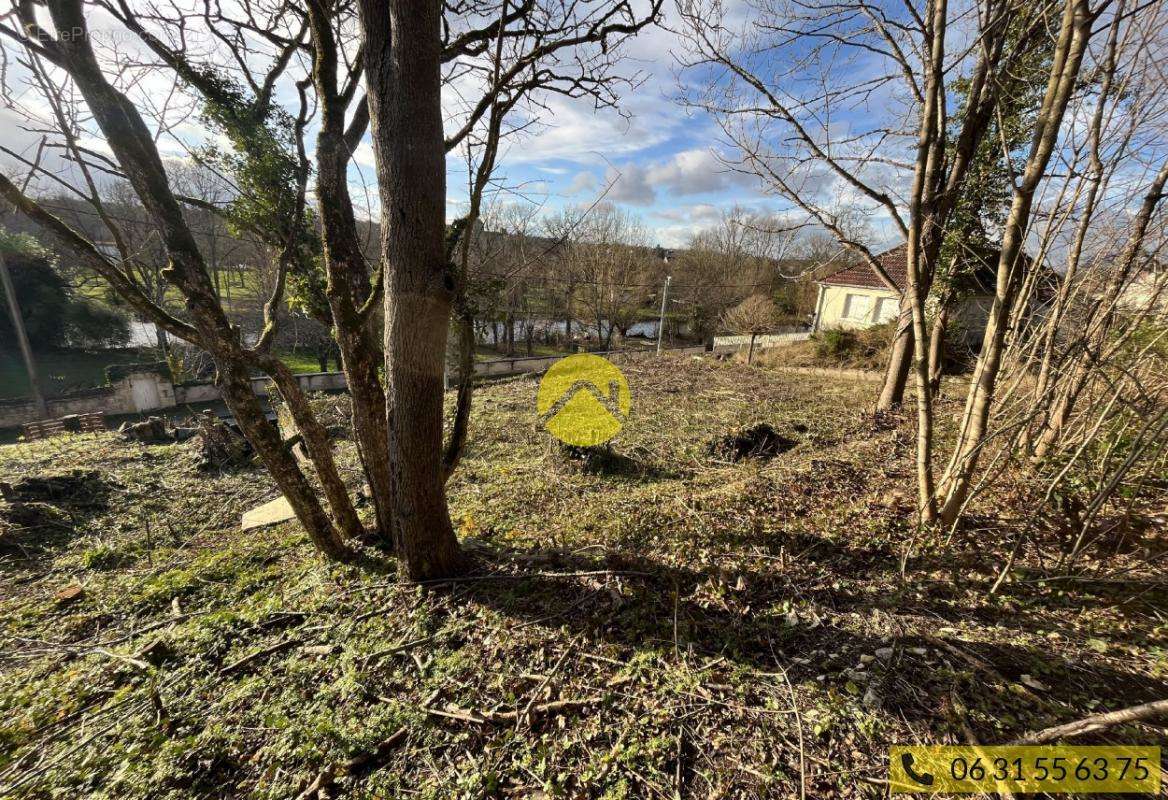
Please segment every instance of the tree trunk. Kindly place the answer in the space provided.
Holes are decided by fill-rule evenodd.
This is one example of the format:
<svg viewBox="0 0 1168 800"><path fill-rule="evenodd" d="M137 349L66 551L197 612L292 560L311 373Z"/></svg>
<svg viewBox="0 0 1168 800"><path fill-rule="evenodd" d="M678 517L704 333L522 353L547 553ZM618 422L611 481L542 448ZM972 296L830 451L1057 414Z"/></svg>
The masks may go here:
<svg viewBox="0 0 1168 800"><path fill-rule="evenodd" d="M889 411L897 408L902 404L910 370L913 350L913 311L906 292L902 295L896 333L889 352L889 358L883 383L876 407L876 411Z"/></svg>
<svg viewBox="0 0 1168 800"><path fill-rule="evenodd" d="M469 429L469 421L474 384L474 349L475 343L472 325L469 316L459 319L459 376L454 417L449 438L443 457L444 481L449 481L462 458Z"/></svg>
<svg viewBox="0 0 1168 800"><path fill-rule="evenodd" d="M752 364L753 355L757 334L751 332L748 353L748 365Z"/></svg>
<svg viewBox="0 0 1168 800"><path fill-rule="evenodd" d="M375 511L379 535L388 546L393 543L392 490L385 394L380 381L377 353L362 308L375 297L369 274L348 188L348 164L352 152L345 131L345 101L338 92L337 49L328 6L315 0L306 3L315 44L313 78L319 99L321 127L316 146L316 191L320 213L326 277L325 294L334 325L336 349L329 345L339 368L344 370L351 399L354 436Z"/></svg>
<svg viewBox="0 0 1168 800"><path fill-rule="evenodd" d="M981 351L971 384L956 445L943 481L945 498L941 517L947 526L955 522L966 501L985 438L1009 321L1020 279L1023 240L1030 216L1033 199L1054 148L1070 97L1074 89L1091 32L1092 16L1086 0L1067 0L1052 63L1049 82L1036 124L1032 147L1020 182L1014 190L1011 208L1005 224L1001 252L997 269L997 281Z"/></svg>
<svg viewBox="0 0 1168 800"><path fill-rule="evenodd" d="M268 420L259 401L253 392L249 375L245 367L233 359L218 357L215 360L222 397L234 416L241 430L260 456L278 488L287 500L315 546L328 557L341 561L351 560L353 555L321 505L313 488L304 475L291 452L285 448L278 431Z"/></svg>
<svg viewBox="0 0 1168 800"><path fill-rule="evenodd" d="M386 411L386 396L381 384L377 360L367 347L359 350L343 350L339 355L343 362L353 406L353 426L360 457L369 487L381 540L386 546L393 547L393 502L392 471L390 463L388 423Z"/></svg>
<svg viewBox="0 0 1168 800"><path fill-rule="evenodd" d="M1072 365L1063 365L1063 370L1070 375L1042 426L1034 450L1035 457L1042 458L1049 454L1061 434L1088 382L1089 372L1088 354L1097 361L1103 358L1101 353L1114 321L1116 306L1139 258L1151 219L1160 202L1164 199L1164 190L1168 180L1168 161L1165 161L1154 178L1132 223L1132 228L1122 254L1113 267L1113 272L1101 297L1093 308L1085 329L1078 339L1085 346Z"/></svg>
<svg viewBox="0 0 1168 800"><path fill-rule="evenodd" d="M952 296L947 293L938 306L938 310L931 329L929 343L929 361L928 366L930 391L933 397L938 396L944 371L944 357L948 324L951 313L952 301Z"/></svg>
<svg viewBox="0 0 1168 800"><path fill-rule="evenodd" d="M446 500L443 464L443 373L454 283L445 254L446 169L441 106L441 3L406 0L360 0L361 22L365 38L365 69L370 115L370 128L377 163L382 214L382 259L385 272L384 342L390 465L393 477L393 516L397 549L409 577L418 581L456 575L464 561L450 521Z"/></svg>
<svg viewBox="0 0 1168 800"><path fill-rule="evenodd" d="M87 23L80 0L64 0L48 5L56 30L69 33L54 44L56 63L66 70L83 96L114 155L157 230L168 257L167 278L183 294L191 320L189 336L210 353L215 361L223 396L247 438L259 454L316 546L329 557L348 560L352 554L327 516L292 454L285 449L276 429L267 421L251 387L245 354L240 351L238 335L219 304L204 259L171 188L159 151L135 104L105 79L92 48ZM173 330L184 324L167 317L156 305L151 308L155 323L165 323ZM113 279L123 296L133 301L137 288Z"/></svg>
<svg viewBox="0 0 1168 800"><path fill-rule="evenodd" d="M572 338L572 308L573 290L570 285L566 292L565 305L565 344L569 346Z"/></svg>
<svg viewBox="0 0 1168 800"><path fill-rule="evenodd" d="M326 430L312 411L307 399L290 370L276 358L269 357L261 361L262 368L272 377L289 409L319 478L337 527L346 537L353 538L360 536L364 530L337 468Z"/></svg>
<svg viewBox="0 0 1168 800"><path fill-rule="evenodd" d="M931 458L933 417L929 384L927 342L924 304L929 285L933 262L940 244L940 231L934 227L935 189L943 158L945 133L938 120L939 105L943 100L944 41L947 6L945 0L930 0L928 7L931 13L931 37L927 45L928 58L925 64L925 99L920 115L918 145L910 203L910 225L906 248L906 300L911 310L913 353L912 366L915 382L918 417L917 452L918 511L922 522L931 523L937 518Z"/></svg>

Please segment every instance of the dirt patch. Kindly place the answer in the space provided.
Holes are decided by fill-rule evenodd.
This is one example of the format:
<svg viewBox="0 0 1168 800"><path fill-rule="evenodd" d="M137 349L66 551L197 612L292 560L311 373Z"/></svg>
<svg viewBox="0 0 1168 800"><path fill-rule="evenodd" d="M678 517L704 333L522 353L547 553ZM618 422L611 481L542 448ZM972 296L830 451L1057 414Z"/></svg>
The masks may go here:
<svg viewBox="0 0 1168 800"><path fill-rule="evenodd" d="M74 530L73 517L74 512L90 513L107 510L110 486L100 471L94 470L73 470L65 473L30 476L11 483L0 482L0 494L5 502L0 505L0 553L28 555L62 536L71 536Z"/></svg>
<svg viewBox="0 0 1168 800"><path fill-rule="evenodd" d="M592 475L622 475L637 474L642 471L642 466L637 460L614 450L609 445L589 446L579 446L560 444L558 448L558 455L562 463L570 470Z"/></svg>
<svg viewBox="0 0 1168 800"><path fill-rule="evenodd" d="M746 459L766 460L791 450L798 444L797 440L781 435L770 424L762 423L744 429L739 432L715 438L707 446L707 454L712 458L733 463Z"/></svg>
<svg viewBox="0 0 1168 800"><path fill-rule="evenodd" d="M28 529L67 524L67 517L53 505L46 503L17 503L0 505L0 519L17 528ZM0 532L0 549L13 544L9 539L7 532Z"/></svg>

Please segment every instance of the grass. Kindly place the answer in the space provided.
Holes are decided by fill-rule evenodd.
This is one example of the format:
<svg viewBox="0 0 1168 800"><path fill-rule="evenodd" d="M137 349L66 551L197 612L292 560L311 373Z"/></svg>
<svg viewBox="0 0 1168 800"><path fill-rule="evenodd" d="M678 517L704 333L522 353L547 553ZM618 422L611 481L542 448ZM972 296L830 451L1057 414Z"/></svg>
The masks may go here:
<svg viewBox="0 0 1168 800"><path fill-rule="evenodd" d="M280 359L284 363L296 373L315 373L320 371L320 363L314 354L307 351L285 350L280 350L277 354ZM330 369L336 366L334 361L330 359Z"/></svg>
<svg viewBox="0 0 1168 800"><path fill-rule="evenodd" d="M157 350L119 349L90 351L70 350L35 354L38 372L46 395L52 397L72 391L106 385L105 369L114 364L147 362L157 360ZM0 353L0 399L26 397L31 393L24 364L18 353ZM282 351L277 354L295 373L319 372L319 364L314 355L304 351Z"/></svg>
<svg viewBox="0 0 1168 800"><path fill-rule="evenodd" d="M1040 581L1037 568L1058 542L1058 520L1037 520L1013 581L993 598L985 592L1024 518L1034 524L1032 489L1018 476L985 497L953 538L915 530L911 511L912 432L903 418L866 413L873 386L782 374L739 364L673 357L626 367L633 412L598 469L582 469L540 430L534 413L535 381L516 380L485 387L476 396L470 448L450 487L452 519L476 561L467 580L425 587L402 583L375 550L362 568L323 563L294 523L242 535L236 526L243 510L274 495L269 479L258 469L211 476L196 472L190 445L140 447L105 435L0 447L0 480L71 468L98 469L108 489L104 507L45 507L38 527L7 526L0 572L0 794L18 797L180 798L215 797L295 798L316 780L351 798L589 797L781 798L810 797L881 797L890 743L1003 742L1025 731L1165 695L1168 664L1163 580L1150 561L1167 549L1163 530L1150 529L1107 554L1111 569L1130 569L1122 581ZM723 463L706 454L711 439L765 421L797 445L773 460ZM1082 740L1168 743L1162 730L1128 728ZM357 456L350 441L338 441L341 465L356 488ZM332 418L344 418L343 397L322 399ZM75 584L84 594L68 604L55 598ZM949 417L957 401L945 400L937 419Z"/></svg>
<svg viewBox="0 0 1168 800"><path fill-rule="evenodd" d="M888 349L894 333L894 324L888 324L853 330L830 328L815 332L809 340L760 351L755 355L761 365L775 365L856 369L881 371L885 369Z"/></svg>
<svg viewBox="0 0 1168 800"><path fill-rule="evenodd" d="M153 355L132 349L119 350L80 351L72 350L35 353L36 363L43 390L47 396L56 396L73 390L105 385L105 367L119 363L132 363L151 359ZM31 390L24 364L18 352L0 353L0 398L15 398L28 396Z"/></svg>

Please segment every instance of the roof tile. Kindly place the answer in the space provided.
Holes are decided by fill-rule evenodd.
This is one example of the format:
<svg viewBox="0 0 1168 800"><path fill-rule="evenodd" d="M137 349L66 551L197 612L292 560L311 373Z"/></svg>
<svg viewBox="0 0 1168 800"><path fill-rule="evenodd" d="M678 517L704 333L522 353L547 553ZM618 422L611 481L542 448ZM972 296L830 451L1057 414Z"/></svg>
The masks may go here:
<svg viewBox="0 0 1168 800"><path fill-rule="evenodd" d="M877 273L866 262L860 261L846 265L822 277L820 282L829 285L881 289L888 290L887 286ZM906 246L902 244L875 256L899 290L907 284Z"/></svg>

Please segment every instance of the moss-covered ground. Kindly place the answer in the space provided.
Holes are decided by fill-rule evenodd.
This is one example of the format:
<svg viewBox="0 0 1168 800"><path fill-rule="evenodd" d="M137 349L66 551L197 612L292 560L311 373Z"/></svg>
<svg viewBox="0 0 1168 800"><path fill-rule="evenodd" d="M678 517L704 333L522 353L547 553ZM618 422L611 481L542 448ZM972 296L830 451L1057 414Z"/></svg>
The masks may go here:
<svg viewBox="0 0 1168 800"><path fill-rule="evenodd" d="M99 471L100 489L0 525L0 796L47 798L545 797L764 798L884 797L889 744L1003 742L1030 730L1168 695L1168 630L1162 560L1168 540L1163 528L1129 526L1106 541L1083 579L1049 574L1064 528L1042 514L1024 475L1006 475L955 531L920 533L913 522L911 421L868 412L876 385L790 375L734 363L672 357L627 367L634 408L609 457L587 471L566 457L537 425L534 379L485 386L476 396L469 451L450 487L452 517L475 562L459 581L422 586L399 581L392 561L371 549L361 567L324 563L295 523L241 534L240 514L275 493L259 468L211 476L197 471L191 445L143 446L101 434L0 447L0 481L81 468ZM797 445L767 461L719 462L706 452L710 440L763 421ZM1168 743L1164 728L1114 727L1082 742ZM988 591L1018 534L1029 542L1000 593ZM357 487L353 445L341 438L342 464ZM343 397L320 401L343 418ZM940 407L945 420L958 408L954 398Z"/></svg>

